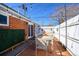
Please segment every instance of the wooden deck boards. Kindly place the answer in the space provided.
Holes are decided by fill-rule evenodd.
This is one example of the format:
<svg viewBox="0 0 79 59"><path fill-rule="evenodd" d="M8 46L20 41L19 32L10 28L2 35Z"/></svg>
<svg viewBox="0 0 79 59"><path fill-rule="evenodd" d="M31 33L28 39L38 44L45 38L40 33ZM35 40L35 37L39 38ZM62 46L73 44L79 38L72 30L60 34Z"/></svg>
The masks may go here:
<svg viewBox="0 0 79 59"><path fill-rule="evenodd" d="M52 43L53 44L49 43L47 51L42 49L36 49L36 45L34 44L32 44L28 47L30 48L25 49L22 53L19 54L19 56L72 56L70 54L60 42L55 38L54 38Z"/></svg>

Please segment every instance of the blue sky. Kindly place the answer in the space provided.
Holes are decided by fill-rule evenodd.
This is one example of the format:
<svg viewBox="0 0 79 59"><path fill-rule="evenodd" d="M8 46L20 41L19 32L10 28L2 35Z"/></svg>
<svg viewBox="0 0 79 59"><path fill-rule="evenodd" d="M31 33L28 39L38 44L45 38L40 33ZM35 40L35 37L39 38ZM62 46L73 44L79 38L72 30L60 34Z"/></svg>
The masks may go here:
<svg viewBox="0 0 79 59"><path fill-rule="evenodd" d="M30 3L32 4L28 3L26 5L27 7L26 16L30 18L31 21L32 19L32 21L41 25L49 25L49 24L53 25L57 25L58 23L58 21L54 20L55 19L48 17L57 12L56 9L57 8L61 7L65 4L59 3ZM5 4L12 8L18 11L22 14L24 14L24 10L20 8L17 7L22 5L20 4L22 3L7 3Z"/></svg>

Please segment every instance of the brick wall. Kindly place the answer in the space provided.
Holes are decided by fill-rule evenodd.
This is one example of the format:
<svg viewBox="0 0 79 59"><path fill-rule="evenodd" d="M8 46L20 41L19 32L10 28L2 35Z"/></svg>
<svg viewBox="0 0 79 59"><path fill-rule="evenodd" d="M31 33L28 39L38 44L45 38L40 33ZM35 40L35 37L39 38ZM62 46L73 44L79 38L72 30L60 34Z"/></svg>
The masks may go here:
<svg viewBox="0 0 79 59"><path fill-rule="evenodd" d="M23 21L17 18L10 16L9 17L9 26L0 26L0 29L24 29L25 33L25 39L29 38L28 37L28 22Z"/></svg>
<svg viewBox="0 0 79 59"><path fill-rule="evenodd" d="M10 16L9 17L9 28L12 29L24 29L25 31L25 35L26 39L28 36L27 32L28 34L28 22L23 21L17 18Z"/></svg>

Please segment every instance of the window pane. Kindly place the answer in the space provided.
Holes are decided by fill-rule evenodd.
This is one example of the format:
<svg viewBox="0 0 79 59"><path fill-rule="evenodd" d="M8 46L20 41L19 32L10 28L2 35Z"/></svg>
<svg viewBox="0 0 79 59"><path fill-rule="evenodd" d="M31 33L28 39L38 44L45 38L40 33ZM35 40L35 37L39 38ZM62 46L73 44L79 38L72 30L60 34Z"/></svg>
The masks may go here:
<svg viewBox="0 0 79 59"><path fill-rule="evenodd" d="M7 24L7 16L1 15L0 13L0 24Z"/></svg>

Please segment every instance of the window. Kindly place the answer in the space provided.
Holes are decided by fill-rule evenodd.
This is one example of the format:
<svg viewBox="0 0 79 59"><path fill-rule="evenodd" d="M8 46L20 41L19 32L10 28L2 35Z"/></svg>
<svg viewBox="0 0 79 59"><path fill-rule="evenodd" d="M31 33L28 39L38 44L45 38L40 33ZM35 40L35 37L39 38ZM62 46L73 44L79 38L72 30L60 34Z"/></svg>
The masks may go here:
<svg viewBox="0 0 79 59"><path fill-rule="evenodd" d="M1 14L0 15L0 24L1 26L5 26L9 25L9 23L8 16Z"/></svg>
<svg viewBox="0 0 79 59"><path fill-rule="evenodd" d="M28 30L28 36L33 36L33 25L29 25Z"/></svg>
<svg viewBox="0 0 79 59"><path fill-rule="evenodd" d="M31 36L33 36L33 25L31 25Z"/></svg>
<svg viewBox="0 0 79 59"><path fill-rule="evenodd" d="M30 25L28 25L28 36L30 36Z"/></svg>

